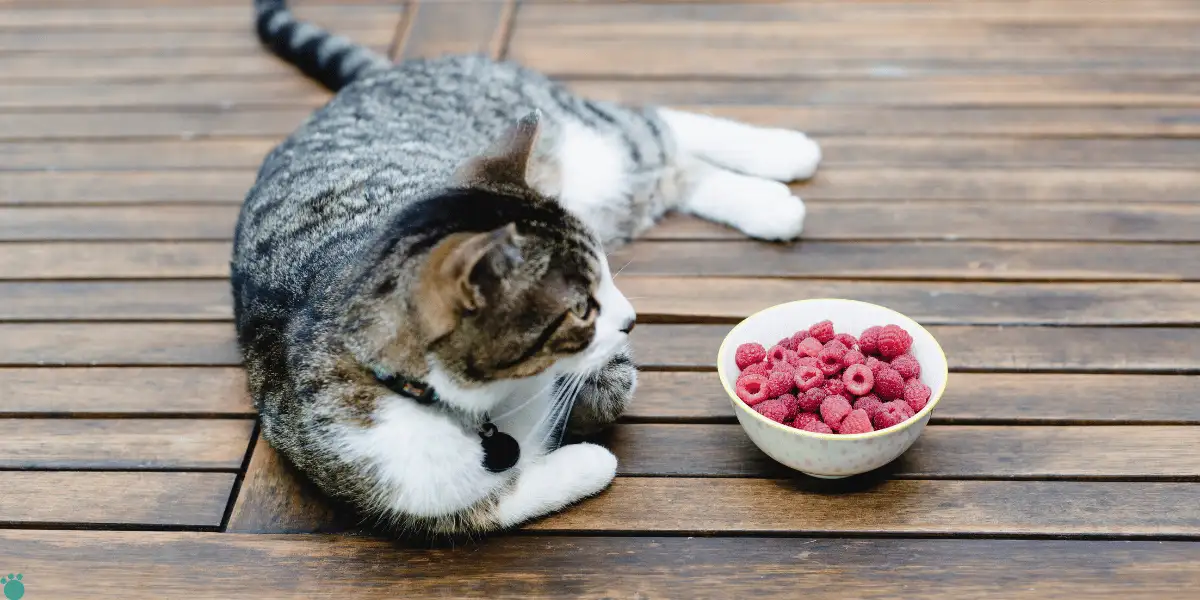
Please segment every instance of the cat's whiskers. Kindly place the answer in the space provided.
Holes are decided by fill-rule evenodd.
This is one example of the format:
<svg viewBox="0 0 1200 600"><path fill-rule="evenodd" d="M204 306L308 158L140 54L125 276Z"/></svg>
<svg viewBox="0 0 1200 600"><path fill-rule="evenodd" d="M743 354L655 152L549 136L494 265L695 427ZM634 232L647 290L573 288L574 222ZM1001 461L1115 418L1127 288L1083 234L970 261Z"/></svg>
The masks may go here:
<svg viewBox="0 0 1200 600"><path fill-rule="evenodd" d="M630 258L625 265L623 265L613 276L614 281L634 260L633 258Z"/></svg>
<svg viewBox="0 0 1200 600"><path fill-rule="evenodd" d="M568 390L575 386L582 378L580 375L572 373L568 375L562 386L556 392L550 404L550 408L528 432L523 442L528 445L550 417L550 416L556 412L559 406L565 402L569 395Z"/></svg>

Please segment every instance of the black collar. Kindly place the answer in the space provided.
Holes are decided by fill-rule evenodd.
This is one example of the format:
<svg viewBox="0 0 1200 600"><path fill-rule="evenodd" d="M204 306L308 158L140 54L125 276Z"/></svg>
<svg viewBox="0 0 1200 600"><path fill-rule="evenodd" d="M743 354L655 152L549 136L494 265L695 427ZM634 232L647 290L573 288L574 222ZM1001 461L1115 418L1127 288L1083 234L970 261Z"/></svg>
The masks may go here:
<svg viewBox="0 0 1200 600"><path fill-rule="evenodd" d="M493 423L485 416L484 423L477 429L484 452L484 467L491 472L500 472L510 469L518 462L520 455L519 443L509 435L499 431ZM432 386L424 382L394 374L382 374L376 370L375 377L380 383L399 395L412 399L423 405L432 405L440 402L440 398Z"/></svg>

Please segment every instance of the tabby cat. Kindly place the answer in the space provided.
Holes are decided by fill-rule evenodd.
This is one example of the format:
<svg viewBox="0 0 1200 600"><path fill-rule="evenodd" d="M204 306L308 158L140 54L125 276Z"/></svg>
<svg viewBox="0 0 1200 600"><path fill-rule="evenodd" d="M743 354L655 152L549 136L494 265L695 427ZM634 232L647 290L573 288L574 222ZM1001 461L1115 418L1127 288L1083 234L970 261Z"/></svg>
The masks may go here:
<svg viewBox="0 0 1200 600"><path fill-rule="evenodd" d="M614 477L617 459L606 448L588 443L561 445L562 431L589 433L612 423L631 400L637 380L628 342L636 313L616 287L604 252L642 233L668 210L680 210L732 226L756 238L787 241L800 233L806 209L782 182L811 176L820 160L820 148L803 134L659 108L636 108L581 99L535 72L475 55L392 64L372 51L294 19L282 0L256 0L258 35L274 52L339 93L266 157L240 214L231 264L238 336L265 438L318 487L382 528L431 534L473 534L511 527L602 491Z"/></svg>

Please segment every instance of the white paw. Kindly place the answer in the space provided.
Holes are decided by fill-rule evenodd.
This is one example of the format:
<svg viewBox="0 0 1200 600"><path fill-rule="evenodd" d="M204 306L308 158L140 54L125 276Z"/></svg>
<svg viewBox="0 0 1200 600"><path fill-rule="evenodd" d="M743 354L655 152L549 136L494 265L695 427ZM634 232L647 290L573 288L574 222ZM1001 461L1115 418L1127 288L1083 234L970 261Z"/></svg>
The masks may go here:
<svg viewBox="0 0 1200 600"><path fill-rule="evenodd" d="M758 239L770 241L791 241L799 237L802 231L806 214L806 208L802 200L789 193L773 202L769 208L756 210L748 213L739 225L739 229L747 235Z"/></svg>
<svg viewBox="0 0 1200 600"><path fill-rule="evenodd" d="M558 472L561 484L569 490L572 502L595 494L606 488L616 476L617 459L611 451L599 445L588 443L565 445L546 456L548 465Z"/></svg>
<svg viewBox="0 0 1200 600"><path fill-rule="evenodd" d="M749 170L754 175L784 182L808 179L814 175L822 159L822 153L819 145L801 132L781 129L766 129L760 131L759 150L755 152L753 164Z"/></svg>

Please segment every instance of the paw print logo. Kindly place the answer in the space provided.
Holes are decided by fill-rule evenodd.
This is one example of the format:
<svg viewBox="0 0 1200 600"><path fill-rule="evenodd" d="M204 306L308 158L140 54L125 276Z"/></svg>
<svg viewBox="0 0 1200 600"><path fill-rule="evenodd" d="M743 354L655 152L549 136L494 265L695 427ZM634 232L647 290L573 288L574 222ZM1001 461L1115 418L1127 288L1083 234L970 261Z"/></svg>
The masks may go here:
<svg viewBox="0 0 1200 600"><path fill-rule="evenodd" d="M25 594L24 584L22 582L22 574L18 574L14 575L10 573L7 577L0 577L0 586L2 586L3 594L7 600L20 600Z"/></svg>

